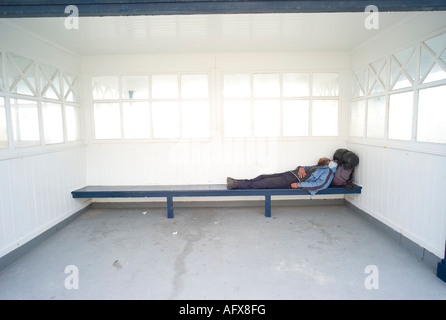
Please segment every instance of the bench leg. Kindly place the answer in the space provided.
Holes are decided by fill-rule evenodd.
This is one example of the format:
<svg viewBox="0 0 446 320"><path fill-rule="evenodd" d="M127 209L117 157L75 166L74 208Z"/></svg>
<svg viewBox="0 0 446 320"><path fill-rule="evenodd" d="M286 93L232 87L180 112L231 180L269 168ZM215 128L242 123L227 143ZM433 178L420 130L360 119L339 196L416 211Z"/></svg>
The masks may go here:
<svg viewBox="0 0 446 320"><path fill-rule="evenodd" d="M265 217L271 217L271 195L265 195Z"/></svg>
<svg viewBox="0 0 446 320"><path fill-rule="evenodd" d="M171 219L174 218L173 207L173 197L171 196L167 196L167 218Z"/></svg>

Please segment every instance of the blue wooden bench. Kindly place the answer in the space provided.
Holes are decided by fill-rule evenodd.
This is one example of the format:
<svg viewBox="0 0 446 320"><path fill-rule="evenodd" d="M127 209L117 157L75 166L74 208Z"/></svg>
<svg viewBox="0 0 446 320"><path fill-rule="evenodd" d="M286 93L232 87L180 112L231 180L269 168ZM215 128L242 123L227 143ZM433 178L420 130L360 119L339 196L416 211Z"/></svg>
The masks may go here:
<svg viewBox="0 0 446 320"><path fill-rule="evenodd" d="M174 218L173 207L173 197L195 197L228 196L265 196L265 217L271 217L271 196L282 195L310 195L307 191L300 189L285 188L283 189L236 189L228 190L225 184L218 184L214 185L169 185L147 186L87 186L72 192L73 198L133 198L156 197L165 197L167 200L167 218ZM349 189L342 187L331 187L320 191L315 195L357 194L361 193L362 187L355 184L353 189Z"/></svg>

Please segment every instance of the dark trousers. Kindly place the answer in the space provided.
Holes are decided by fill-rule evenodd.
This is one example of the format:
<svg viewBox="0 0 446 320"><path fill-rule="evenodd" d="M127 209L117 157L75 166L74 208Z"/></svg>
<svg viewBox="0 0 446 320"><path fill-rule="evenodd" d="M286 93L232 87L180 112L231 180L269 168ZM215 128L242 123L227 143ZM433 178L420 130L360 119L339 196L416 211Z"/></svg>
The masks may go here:
<svg viewBox="0 0 446 320"><path fill-rule="evenodd" d="M238 189L258 189L281 188L291 188L291 184L299 181L292 173L288 171L288 172L273 174L267 174L261 175L253 179L244 179L238 180Z"/></svg>

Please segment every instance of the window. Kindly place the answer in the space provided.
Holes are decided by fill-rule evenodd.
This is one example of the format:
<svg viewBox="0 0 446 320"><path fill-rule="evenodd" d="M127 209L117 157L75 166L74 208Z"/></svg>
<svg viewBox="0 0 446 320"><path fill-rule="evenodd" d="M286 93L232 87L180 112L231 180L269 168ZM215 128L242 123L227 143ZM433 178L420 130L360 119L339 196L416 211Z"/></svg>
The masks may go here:
<svg viewBox="0 0 446 320"><path fill-rule="evenodd" d="M313 100L312 127L312 131L314 136L336 136L338 132L338 100Z"/></svg>
<svg viewBox="0 0 446 320"><path fill-rule="evenodd" d="M418 112L417 141L425 142L446 143L446 85L420 90L419 95Z"/></svg>
<svg viewBox="0 0 446 320"><path fill-rule="evenodd" d="M0 96L0 148L11 147L11 148L41 145L42 146L67 142L77 141L81 140L81 115L79 101L79 89L78 76L69 72L65 72L56 66L40 63L31 59L8 52L0 52L0 90L5 92L9 100ZM12 124L10 135L14 141L8 141L7 126L8 122ZM97 92L100 93L101 86L99 82ZM7 77L3 80L1 79L3 74ZM6 110L6 101L10 109Z"/></svg>
<svg viewBox="0 0 446 320"><path fill-rule="evenodd" d="M45 144L61 143L64 139L63 128L62 105L58 103L43 102L42 105L43 123Z"/></svg>
<svg viewBox="0 0 446 320"><path fill-rule="evenodd" d="M17 146L30 145L40 144L39 120L37 102L35 101L19 99L11 99L11 111L13 127L14 136L14 140Z"/></svg>
<svg viewBox="0 0 446 320"><path fill-rule="evenodd" d="M350 135L356 137L363 137L364 135L365 123L366 105L366 101L364 100L360 100L358 101L352 102L351 106L350 123L351 123L350 128Z"/></svg>
<svg viewBox="0 0 446 320"><path fill-rule="evenodd" d="M376 97L378 98L369 99L367 105L367 138L384 138L385 136L386 112L386 108L385 97Z"/></svg>
<svg viewBox="0 0 446 320"><path fill-rule="evenodd" d="M388 139L411 140L412 130L413 101L413 91L390 95L389 104L389 118Z"/></svg>
<svg viewBox="0 0 446 320"><path fill-rule="evenodd" d="M180 138L180 121L179 106L179 102L175 101L168 101L164 102L152 102L153 128L153 133L155 138Z"/></svg>
<svg viewBox="0 0 446 320"><path fill-rule="evenodd" d="M67 141L77 141L81 140L82 134L81 136L82 131L81 126L81 113L80 108L79 106L69 105L65 105L65 120L67 137Z"/></svg>
<svg viewBox="0 0 446 320"><path fill-rule="evenodd" d="M95 131L95 135L97 139L117 139L121 138L121 130L120 103L94 103L94 109Z"/></svg>
<svg viewBox="0 0 446 320"><path fill-rule="evenodd" d="M367 73L363 67L352 73L352 97L350 119L350 137L364 137L363 132L367 132L365 138L386 139L413 142L446 143L446 32L392 54L376 62L367 65ZM369 87L364 91L364 83Z"/></svg>
<svg viewBox="0 0 446 320"><path fill-rule="evenodd" d="M7 148L8 146L8 140L7 125L6 116L5 103L5 99L1 97L0 98L0 148Z"/></svg>
<svg viewBox="0 0 446 320"><path fill-rule="evenodd" d="M338 115L339 73L266 73L264 74L224 74L223 81L223 109L224 137L279 137L316 136L336 136L338 132ZM310 113L312 122L310 127Z"/></svg>
<svg viewBox="0 0 446 320"><path fill-rule="evenodd" d="M30 59L12 54L13 53L8 53L7 56L8 66L7 70L8 72L7 77L9 80L9 92L14 93L31 96L38 96L36 88L36 66L34 61Z"/></svg>
<svg viewBox="0 0 446 320"><path fill-rule="evenodd" d="M283 135L288 137L297 136L309 136L309 115L310 105L309 100L287 100L282 102L283 104Z"/></svg>
<svg viewBox="0 0 446 320"><path fill-rule="evenodd" d="M162 75L114 76L98 76L92 78L92 94L94 102L95 133L96 139L149 139L210 138L210 122L208 74Z"/></svg>
<svg viewBox="0 0 446 320"><path fill-rule="evenodd" d="M129 139L142 139L150 137L150 127L151 129L150 121L150 117L149 102L123 102L123 120L124 138Z"/></svg>

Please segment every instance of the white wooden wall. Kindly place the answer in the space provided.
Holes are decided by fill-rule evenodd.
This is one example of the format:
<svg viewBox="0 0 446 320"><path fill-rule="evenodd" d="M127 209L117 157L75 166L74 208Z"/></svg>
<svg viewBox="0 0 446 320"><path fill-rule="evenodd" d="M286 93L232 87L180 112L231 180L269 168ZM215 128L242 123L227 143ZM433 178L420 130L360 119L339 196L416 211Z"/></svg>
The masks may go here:
<svg viewBox="0 0 446 320"><path fill-rule="evenodd" d="M84 201L75 200L71 196L71 191L85 185L86 177L86 155L85 146L72 149L2 160L0 162L0 257L15 249L85 207Z"/></svg>
<svg viewBox="0 0 446 320"><path fill-rule="evenodd" d="M86 182L86 146L80 142L54 145L49 147L41 146L0 150L0 258L22 245L83 208L88 204L81 200L74 200L71 196L72 190L85 186ZM15 28L6 22L0 21L0 45L2 49L54 66L76 73L80 73L80 62L78 57L59 48L53 44L38 38L23 30Z"/></svg>
<svg viewBox="0 0 446 320"><path fill-rule="evenodd" d="M446 163L446 146L442 144L431 144L390 140L381 140L361 138L348 138L346 147L358 153L360 160L355 176L355 181L363 186L362 195L347 196L348 201L416 243L443 259L445 252L446 226L446 171L444 167ZM365 44L352 53L351 60L353 69L374 61L382 57L424 40L432 34L445 29L444 13L439 13L435 16L430 16L429 21L421 19L412 19L401 24L384 36Z"/></svg>

